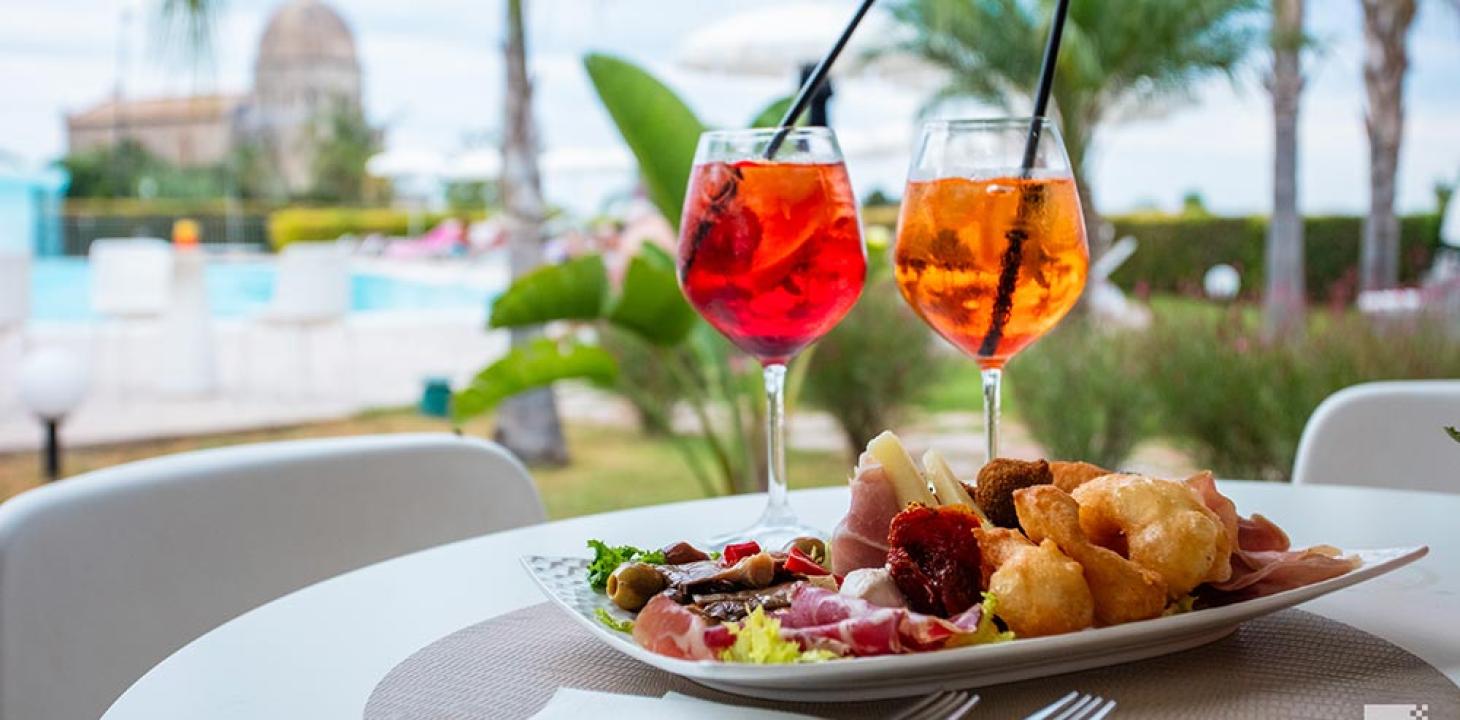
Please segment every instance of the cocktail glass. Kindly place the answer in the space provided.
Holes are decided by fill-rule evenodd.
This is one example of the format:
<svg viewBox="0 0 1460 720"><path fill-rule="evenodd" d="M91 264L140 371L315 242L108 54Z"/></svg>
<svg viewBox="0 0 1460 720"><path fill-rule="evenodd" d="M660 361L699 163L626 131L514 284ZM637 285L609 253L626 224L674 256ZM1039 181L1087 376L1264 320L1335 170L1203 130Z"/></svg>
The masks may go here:
<svg viewBox="0 0 1460 720"><path fill-rule="evenodd" d="M866 258L857 206L834 133L826 128L790 129L769 160L766 155L778 130L711 131L701 135L683 211L678 261L680 285L688 301L717 331L762 363L767 401L767 505L759 520L747 528L710 540L715 545L750 539L777 550L796 537L825 534L799 522L787 499L783 395L787 363L801 350L831 330L856 303L866 280Z"/></svg>

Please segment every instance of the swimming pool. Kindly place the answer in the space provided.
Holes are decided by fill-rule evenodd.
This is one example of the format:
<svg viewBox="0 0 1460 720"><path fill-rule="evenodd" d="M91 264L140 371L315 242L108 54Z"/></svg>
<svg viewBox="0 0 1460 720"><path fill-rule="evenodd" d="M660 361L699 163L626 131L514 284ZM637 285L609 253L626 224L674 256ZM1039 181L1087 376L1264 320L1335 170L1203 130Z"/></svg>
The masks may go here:
<svg viewBox="0 0 1460 720"><path fill-rule="evenodd" d="M484 307L494 294L486 290L459 285L442 285L410 281L378 274L351 273L351 312L469 308ZM31 267L31 320L77 322L97 319L90 306L90 270L85 258L36 258ZM275 270L270 262L210 262L206 268L206 281L210 308L215 317L232 318L248 316L264 310L273 292Z"/></svg>

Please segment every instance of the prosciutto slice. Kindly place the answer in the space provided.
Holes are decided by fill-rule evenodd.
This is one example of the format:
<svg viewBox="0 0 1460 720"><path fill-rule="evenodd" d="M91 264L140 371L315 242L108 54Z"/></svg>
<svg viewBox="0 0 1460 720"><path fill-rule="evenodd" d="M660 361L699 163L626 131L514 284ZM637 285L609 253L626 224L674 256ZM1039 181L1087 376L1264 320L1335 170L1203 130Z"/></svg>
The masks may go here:
<svg viewBox="0 0 1460 720"><path fill-rule="evenodd" d="M639 645L653 652L671 657L692 660L716 660L720 652L734 643L733 637L723 625L710 625L703 615L677 603L669 595L661 594L652 598L638 614L633 627L632 636Z"/></svg>
<svg viewBox="0 0 1460 720"><path fill-rule="evenodd" d="M1335 549L1326 547L1291 550L1289 538L1282 529L1263 516L1255 514L1248 519L1240 516L1231 500L1220 493L1210 472L1203 472L1185 481L1220 518L1229 537L1233 539L1232 573L1228 581L1209 583L1212 599L1217 602L1233 602L1272 594L1339 576L1357 567L1361 561L1356 557L1340 557Z"/></svg>
<svg viewBox="0 0 1460 720"><path fill-rule="evenodd" d="M795 640L808 649L826 649L844 655L870 656L924 651L941 648L957 635L975 632L983 613L980 604L950 619L925 615L900 608L886 608L809 585L801 585L793 596L791 607L777 613L783 637Z"/></svg>
<svg viewBox="0 0 1460 720"><path fill-rule="evenodd" d="M872 458L869 453L863 452L850 483L851 503L847 514L833 531L831 542L832 572L843 576L857 569L881 567L885 564L889 547L887 541L891 521L902 509L893 485L884 468Z"/></svg>
<svg viewBox="0 0 1460 720"><path fill-rule="evenodd" d="M917 652L942 648L952 641L973 639L982 617L982 606L978 605L948 620L899 608L885 608L806 583L795 586L790 607L771 613L781 624L781 637L798 642L804 649L826 649L841 655L867 656ZM691 607L678 604L666 593L655 597L640 611L633 628L633 638L641 646L655 653L687 660L716 660L723 650L734 644L734 638L726 624L715 624Z"/></svg>

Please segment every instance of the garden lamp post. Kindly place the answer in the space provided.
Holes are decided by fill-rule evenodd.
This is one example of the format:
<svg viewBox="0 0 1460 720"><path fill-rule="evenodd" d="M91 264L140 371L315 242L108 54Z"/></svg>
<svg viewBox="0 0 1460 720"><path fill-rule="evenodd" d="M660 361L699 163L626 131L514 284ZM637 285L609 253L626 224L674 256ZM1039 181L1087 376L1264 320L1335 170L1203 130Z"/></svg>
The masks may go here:
<svg viewBox="0 0 1460 720"><path fill-rule="evenodd" d="M18 378L19 392L22 401L41 422L45 429L44 466L47 481L59 479L61 468L59 426L63 419L79 405L87 390L87 369L83 361L74 353L58 348L42 348L27 355L22 364Z"/></svg>

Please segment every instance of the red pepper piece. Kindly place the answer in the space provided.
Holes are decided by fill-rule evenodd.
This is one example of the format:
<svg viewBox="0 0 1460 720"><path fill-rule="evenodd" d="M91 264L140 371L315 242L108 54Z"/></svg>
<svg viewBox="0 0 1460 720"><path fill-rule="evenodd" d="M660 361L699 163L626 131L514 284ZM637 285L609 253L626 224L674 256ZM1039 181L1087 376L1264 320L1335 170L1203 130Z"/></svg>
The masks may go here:
<svg viewBox="0 0 1460 720"><path fill-rule="evenodd" d="M830 575L829 571L818 564L800 549L794 547L789 550L784 566L785 571L804 575Z"/></svg>
<svg viewBox="0 0 1460 720"><path fill-rule="evenodd" d="M745 542L726 545L723 551L722 558L724 566L732 566L745 557L751 556L761 552L761 547L754 541L747 541Z"/></svg>

